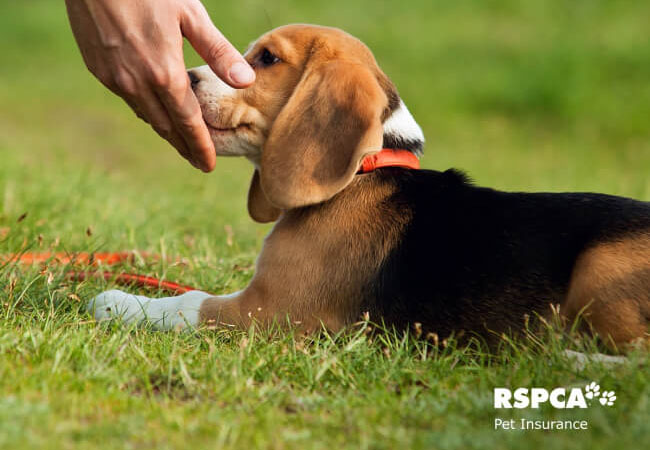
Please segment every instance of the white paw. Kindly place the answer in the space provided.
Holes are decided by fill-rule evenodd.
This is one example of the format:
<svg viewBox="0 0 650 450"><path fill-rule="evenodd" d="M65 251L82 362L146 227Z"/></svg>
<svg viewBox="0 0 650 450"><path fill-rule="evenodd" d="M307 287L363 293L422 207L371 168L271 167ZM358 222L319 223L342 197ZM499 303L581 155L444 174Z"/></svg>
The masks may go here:
<svg viewBox="0 0 650 450"><path fill-rule="evenodd" d="M120 318L126 322L138 321L144 319L143 303L138 301L137 296L117 290L110 290L100 294L88 303L87 310L99 321Z"/></svg>
<svg viewBox="0 0 650 450"><path fill-rule="evenodd" d="M187 326L196 326L199 321L199 312L202 302L212 295L199 291L191 291L180 296L155 299L143 296L135 295L116 290L111 290L100 294L89 302L87 308L97 321L108 320L118 318L127 323L148 321L157 329L166 330L177 328L183 328Z"/></svg>

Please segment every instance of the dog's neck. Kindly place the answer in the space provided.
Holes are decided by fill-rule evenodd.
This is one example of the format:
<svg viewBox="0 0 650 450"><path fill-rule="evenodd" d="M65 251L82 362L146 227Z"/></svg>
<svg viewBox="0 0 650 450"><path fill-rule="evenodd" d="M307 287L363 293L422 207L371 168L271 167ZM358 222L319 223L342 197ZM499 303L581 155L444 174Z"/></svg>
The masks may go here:
<svg viewBox="0 0 650 450"><path fill-rule="evenodd" d="M415 120L402 100L400 99L399 105L394 109L392 113L385 121L383 125L383 148L404 149L410 151L418 156L422 154L424 145L424 136L422 130Z"/></svg>

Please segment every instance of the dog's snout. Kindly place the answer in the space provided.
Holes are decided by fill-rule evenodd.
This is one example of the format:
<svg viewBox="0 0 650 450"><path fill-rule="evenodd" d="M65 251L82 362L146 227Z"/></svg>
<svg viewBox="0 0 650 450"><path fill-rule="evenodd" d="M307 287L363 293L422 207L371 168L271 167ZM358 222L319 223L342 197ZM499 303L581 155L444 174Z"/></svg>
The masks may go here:
<svg viewBox="0 0 650 450"><path fill-rule="evenodd" d="M191 88L194 90L200 81L200 79L197 75L193 70L189 70L187 73L191 84Z"/></svg>

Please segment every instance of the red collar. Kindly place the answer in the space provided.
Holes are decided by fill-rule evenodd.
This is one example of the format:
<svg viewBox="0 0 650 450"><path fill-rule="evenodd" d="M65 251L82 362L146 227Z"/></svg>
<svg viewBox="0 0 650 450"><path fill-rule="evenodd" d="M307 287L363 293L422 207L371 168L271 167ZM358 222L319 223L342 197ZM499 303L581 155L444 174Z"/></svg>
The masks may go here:
<svg viewBox="0 0 650 450"><path fill-rule="evenodd" d="M389 149L385 148L375 154L367 156L363 159L361 166L357 173L359 174L371 172L378 168L387 167L399 167L419 170L420 166L418 157L409 151L401 149Z"/></svg>

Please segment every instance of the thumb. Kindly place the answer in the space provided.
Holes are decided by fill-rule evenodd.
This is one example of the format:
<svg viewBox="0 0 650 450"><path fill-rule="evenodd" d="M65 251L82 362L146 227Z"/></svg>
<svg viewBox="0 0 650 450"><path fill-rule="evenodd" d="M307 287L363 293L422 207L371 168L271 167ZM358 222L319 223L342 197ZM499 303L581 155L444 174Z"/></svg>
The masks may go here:
<svg viewBox="0 0 650 450"><path fill-rule="evenodd" d="M231 86L237 88L243 88L252 84L255 80L255 72L242 56L214 25L204 7L200 2L196 1L196 7L189 8L182 17L181 26L182 32L193 47L212 69L218 77Z"/></svg>

